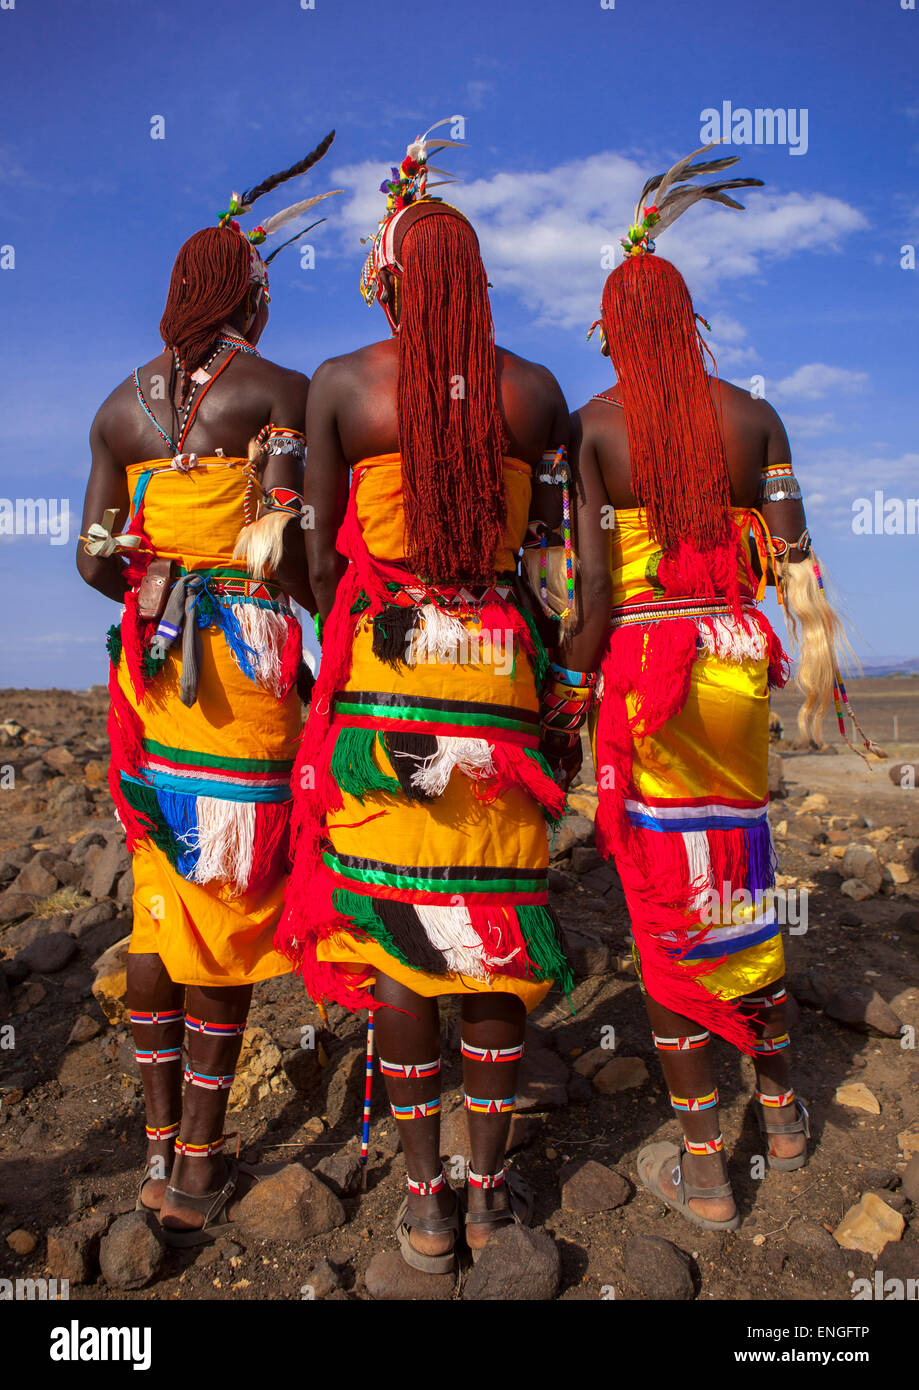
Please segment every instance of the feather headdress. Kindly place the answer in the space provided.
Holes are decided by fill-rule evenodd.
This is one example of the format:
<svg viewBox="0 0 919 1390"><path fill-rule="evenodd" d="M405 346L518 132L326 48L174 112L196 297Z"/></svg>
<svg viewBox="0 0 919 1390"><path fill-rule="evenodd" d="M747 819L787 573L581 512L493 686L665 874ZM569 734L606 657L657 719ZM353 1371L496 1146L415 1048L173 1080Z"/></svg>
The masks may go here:
<svg viewBox="0 0 919 1390"><path fill-rule="evenodd" d="M265 222L246 232L239 225L235 218L246 215L258 199L283 183L306 173L321 160L331 147L336 134L333 129L309 154L288 169L272 175L241 195L235 192L231 196L227 209L220 211L217 225L234 227L249 242L252 260L252 281L267 288L267 264L285 247L320 223L316 222L300 230L263 257L257 249L270 236L304 215L326 198L340 194L343 190L332 190L297 202L271 215Z"/></svg>
<svg viewBox="0 0 919 1390"><path fill-rule="evenodd" d="M737 210L744 210L743 205L730 196L726 190L763 186L763 180L752 178L723 180L700 186L687 187L690 180L728 169L739 161L739 155L727 156L693 165L692 160L712 149L719 141L701 148L674 164L670 170L649 179L645 184L636 206L634 223L621 241L625 254L630 256L654 253L655 243L651 236L652 229L656 236L673 224L689 207L702 200L713 201ZM656 198L654 204L646 204L646 200L656 189Z"/></svg>
<svg viewBox="0 0 919 1390"><path fill-rule="evenodd" d="M398 268L394 250L396 229L400 216L410 207L421 201L441 201L430 196L428 189L456 182L446 171L430 165L429 158L446 148L465 147L465 142L446 138L429 139L433 131L454 121L455 117L446 117L436 122L422 135L409 144L400 166L392 166L391 177L380 184L380 191L387 194L387 211L372 241L372 247L361 272L361 292L367 304L372 306L380 292L379 270L383 268ZM427 178L432 173L444 176L432 184Z"/></svg>

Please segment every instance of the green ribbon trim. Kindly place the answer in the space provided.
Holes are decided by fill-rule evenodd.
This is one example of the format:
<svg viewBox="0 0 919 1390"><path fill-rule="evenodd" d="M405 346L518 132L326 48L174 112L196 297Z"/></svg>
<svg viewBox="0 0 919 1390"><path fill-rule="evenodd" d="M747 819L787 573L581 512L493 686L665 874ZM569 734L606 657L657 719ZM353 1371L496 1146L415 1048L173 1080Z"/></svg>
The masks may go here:
<svg viewBox="0 0 919 1390"><path fill-rule="evenodd" d="M293 760L279 759L253 759L226 757L214 754L194 752L164 745L153 740L146 739L141 743L144 751L156 757L188 766L243 772L267 772L281 774L290 772L293 767Z"/></svg>
<svg viewBox="0 0 919 1390"><path fill-rule="evenodd" d="M333 850L323 853L324 863L340 876L357 881L422 893L446 895L468 893L472 895L506 893L510 895L547 892L547 880L545 876L536 876L528 878L484 879L454 877L434 879L412 875L389 873L383 870L359 869L344 865ZM475 867L470 865L468 872L475 874Z"/></svg>
<svg viewBox="0 0 919 1390"><path fill-rule="evenodd" d="M333 711L337 714L401 720L405 722L423 722L481 728L500 728L528 733L536 737L537 729L534 723L495 715L486 708L480 713L446 710L421 704L410 707L391 705L356 704L340 699L334 702Z"/></svg>

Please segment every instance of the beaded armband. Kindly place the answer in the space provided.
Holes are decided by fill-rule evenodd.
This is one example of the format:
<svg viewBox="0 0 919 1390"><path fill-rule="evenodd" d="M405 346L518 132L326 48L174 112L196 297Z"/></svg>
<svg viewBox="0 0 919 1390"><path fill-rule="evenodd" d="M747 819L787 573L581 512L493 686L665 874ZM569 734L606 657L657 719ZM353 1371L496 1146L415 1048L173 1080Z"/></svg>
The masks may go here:
<svg viewBox="0 0 919 1390"><path fill-rule="evenodd" d="M580 731L586 721L596 681L596 673L571 671L552 663L549 678L542 694L540 718L542 739L552 748L560 751L574 747L580 742Z"/></svg>
<svg viewBox="0 0 919 1390"><path fill-rule="evenodd" d="M267 454L272 455L289 455L301 462L305 456L305 436L299 431L272 426L268 426L268 432L264 447Z"/></svg>
<svg viewBox="0 0 919 1390"><path fill-rule="evenodd" d="M261 508L263 513L283 513L289 516L300 518L302 514L304 502L301 494L289 489L278 487L270 490L261 497Z"/></svg>
<svg viewBox="0 0 919 1390"><path fill-rule="evenodd" d="M802 500L802 492L790 463L782 463L765 467L762 473L758 498L759 504L764 504L786 500Z"/></svg>

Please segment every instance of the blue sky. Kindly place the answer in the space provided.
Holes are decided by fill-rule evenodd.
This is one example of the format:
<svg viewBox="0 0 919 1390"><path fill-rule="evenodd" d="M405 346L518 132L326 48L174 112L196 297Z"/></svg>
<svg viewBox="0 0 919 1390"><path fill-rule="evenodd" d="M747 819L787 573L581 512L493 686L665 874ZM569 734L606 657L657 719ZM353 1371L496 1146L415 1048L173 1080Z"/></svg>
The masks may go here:
<svg viewBox="0 0 919 1390"><path fill-rule="evenodd" d="M326 187L344 188L315 234L316 268L304 271L293 247L275 261L265 355L311 374L323 359L384 335L384 321L359 299L360 237L374 229L382 208L377 185L409 141L442 115L464 115L468 145L446 165L464 180L449 196L476 221L490 275L499 341L553 368L573 408L611 381L609 366L585 337L606 277L601 258L624 230L644 178L697 146L705 108L807 110L807 150L795 156L786 145L738 147L742 171L767 181L742 215L713 208L690 212L659 244L687 276L724 376L748 385L755 374L786 421L817 544L856 629L856 648L866 661L919 656L916 582L919 535L853 535L853 501L880 490L887 501L919 497L917 270L901 269L901 246L919 245L919 12L898 0L770 1L617 0L612 10L595 0L471 0L422 5L414 0L340 0L189 3L144 0L18 0L0 11L6 114L0 132L0 265L2 307L0 517L4 498L64 499L78 519L88 463L87 432L96 407L120 379L159 350L157 328L174 254L187 234L212 222L229 194L292 162L334 125L339 133L331 153L313 176L266 199L259 215ZM72 544L52 545L48 536L0 536L0 685L79 687L105 679L103 634L118 610L76 579ZM154 116L165 119L165 139L149 138Z"/></svg>

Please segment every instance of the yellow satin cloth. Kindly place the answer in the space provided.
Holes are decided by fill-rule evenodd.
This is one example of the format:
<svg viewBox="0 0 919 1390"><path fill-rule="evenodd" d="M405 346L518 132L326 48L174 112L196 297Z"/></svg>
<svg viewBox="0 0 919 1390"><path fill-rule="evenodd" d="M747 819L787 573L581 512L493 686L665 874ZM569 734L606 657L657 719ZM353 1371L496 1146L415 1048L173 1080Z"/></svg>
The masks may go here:
<svg viewBox="0 0 919 1390"><path fill-rule="evenodd" d="M358 521L370 554L382 560L401 561L405 555L405 518L402 491L401 457L397 452L366 458L358 466L360 473L356 501ZM504 483L507 515L503 545L496 555L495 568L498 573L516 570L518 553L527 529L531 496L531 468L526 462L510 457L504 457Z"/></svg>
<svg viewBox="0 0 919 1390"><path fill-rule="evenodd" d="M285 876L236 896L227 885L191 883L175 871L162 851L147 838L137 845L134 855L134 925L129 952L158 954L174 982L188 985L235 986L290 973L292 963L273 949L272 940L281 912ZM285 760L294 758L302 721L299 698L295 688L281 701L243 674L218 627L202 628L197 702L187 708L178 696L182 665L180 639L171 647L163 669L148 683L144 700L138 705L122 654L117 675L121 689L141 720L144 738L172 749L236 759ZM133 465L126 470L132 499L144 472L153 471L142 498L144 528L158 558L172 558L188 569L241 569L231 557L243 523L244 459L207 458L187 474L178 472L163 458Z"/></svg>
<svg viewBox="0 0 919 1390"><path fill-rule="evenodd" d="M531 797L513 786L487 805L475 795L475 782L455 770L443 792L431 801L409 801L404 795L375 791L360 799L343 790L343 808L328 816L328 832L335 853L345 856L376 858L422 870L444 864L456 868L501 862L545 876L548 868L548 843L543 815ZM354 633L351 670L342 692L369 692L463 702L485 701L533 714L540 705L531 664L521 652L514 665L513 644L483 650L475 641L483 626L476 618L461 619L470 639L467 659L453 663L444 659L391 666L373 653L373 626L370 620L357 621ZM546 996L552 981L535 982L495 973L488 981L464 974L439 975L405 965L373 940L342 933L316 942L317 959L357 970L369 966L423 996L503 991L519 997L529 1012ZM405 525L400 454L394 453L367 458L357 465L356 512L365 542L372 557L389 562L405 562ZM514 571L529 519L532 468L520 459L504 458L504 474L507 521L495 568L498 573ZM372 755L377 768L394 777L391 761L377 740ZM488 732L471 727L466 732L471 739Z"/></svg>
<svg viewBox="0 0 919 1390"><path fill-rule="evenodd" d="M652 735L633 739L632 776L637 800L655 802L723 801L766 802L768 798L769 691L767 657L729 660L702 652L693 665L688 696L681 712ZM617 509L610 553L613 607L664 598L656 579L656 567L661 555L659 544L649 535L640 509ZM728 956L724 963L700 981L711 991L730 999L761 991L784 975L785 963L780 932L774 938ZM737 508L732 510L737 528L745 535L750 526L750 510ZM626 705L630 717L635 713L635 699L627 696Z"/></svg>

